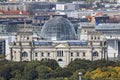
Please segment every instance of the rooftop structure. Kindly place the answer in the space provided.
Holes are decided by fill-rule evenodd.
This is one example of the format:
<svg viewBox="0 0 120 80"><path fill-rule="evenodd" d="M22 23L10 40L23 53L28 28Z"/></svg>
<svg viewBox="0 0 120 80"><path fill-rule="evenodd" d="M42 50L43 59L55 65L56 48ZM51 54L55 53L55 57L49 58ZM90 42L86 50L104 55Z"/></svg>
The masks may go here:
<svg viewBox="0 0 120 80"><path fill-rule="evenodd" d="M74 28L70 22L71 21L69 21L66 19L61 17L57 17L52 19L51 19L46 23L45 24L42 29L41 32L41 37L46 40L75 40L76 38L76 34Z"/></svg>

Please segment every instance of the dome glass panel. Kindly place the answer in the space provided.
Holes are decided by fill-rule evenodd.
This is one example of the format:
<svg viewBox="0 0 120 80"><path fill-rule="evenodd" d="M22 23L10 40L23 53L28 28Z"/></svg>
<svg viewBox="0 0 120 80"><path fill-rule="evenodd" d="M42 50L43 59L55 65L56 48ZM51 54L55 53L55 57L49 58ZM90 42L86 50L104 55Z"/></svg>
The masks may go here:
<svg viewBox="0 0 120 80"><path fill-rule="evenodd" d="M56 17L52 19L51 19L47 22L45 23L41 31L41 37L46 40L75 40L76 38L76 34L73 26L70 22L70 21L62 17Z"/></svg>

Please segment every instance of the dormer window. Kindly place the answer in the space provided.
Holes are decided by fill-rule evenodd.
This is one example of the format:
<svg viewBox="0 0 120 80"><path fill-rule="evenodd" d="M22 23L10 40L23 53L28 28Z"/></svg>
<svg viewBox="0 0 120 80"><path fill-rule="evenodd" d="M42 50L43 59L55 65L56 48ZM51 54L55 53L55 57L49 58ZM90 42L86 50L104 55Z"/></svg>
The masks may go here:
<svg viewBox="0 0 120 80"><path fill-rule="evenodd" d="M23 52L22 55L22 57L28 57L28 53L27 52Z"/></svg>

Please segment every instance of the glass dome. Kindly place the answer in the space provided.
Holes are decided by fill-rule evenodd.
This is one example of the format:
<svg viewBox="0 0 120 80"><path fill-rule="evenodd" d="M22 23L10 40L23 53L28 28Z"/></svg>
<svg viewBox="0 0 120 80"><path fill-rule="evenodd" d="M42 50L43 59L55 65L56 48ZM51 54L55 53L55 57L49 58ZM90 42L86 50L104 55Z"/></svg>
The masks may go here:
<svg viewBox="0 0 120 80"><path fill-rule="evenodd" d="M56 17L52 19L51 19L47 22L45 23L41 31L41 37L46 40L75 40L76 38L76 34L73 26L70 22L70 21L62 17Z"/></svg>

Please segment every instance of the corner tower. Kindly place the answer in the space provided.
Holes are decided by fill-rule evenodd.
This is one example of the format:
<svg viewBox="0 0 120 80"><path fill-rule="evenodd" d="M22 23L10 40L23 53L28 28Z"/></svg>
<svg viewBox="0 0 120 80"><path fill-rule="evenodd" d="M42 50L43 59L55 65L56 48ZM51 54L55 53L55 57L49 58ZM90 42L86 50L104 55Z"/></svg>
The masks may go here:
<svg viewBox="0 0 120 80"><path fill-rule="evenodd" d="M18 29L16 36L16 41L11 44L10 43L11 60L16 61L31 61L32 60L33 46L32 41L33 41L32 37L33 39L32 34L33 36L32 28L28 26L27 27L25 22L24 25L24 26Z"/></svg>

